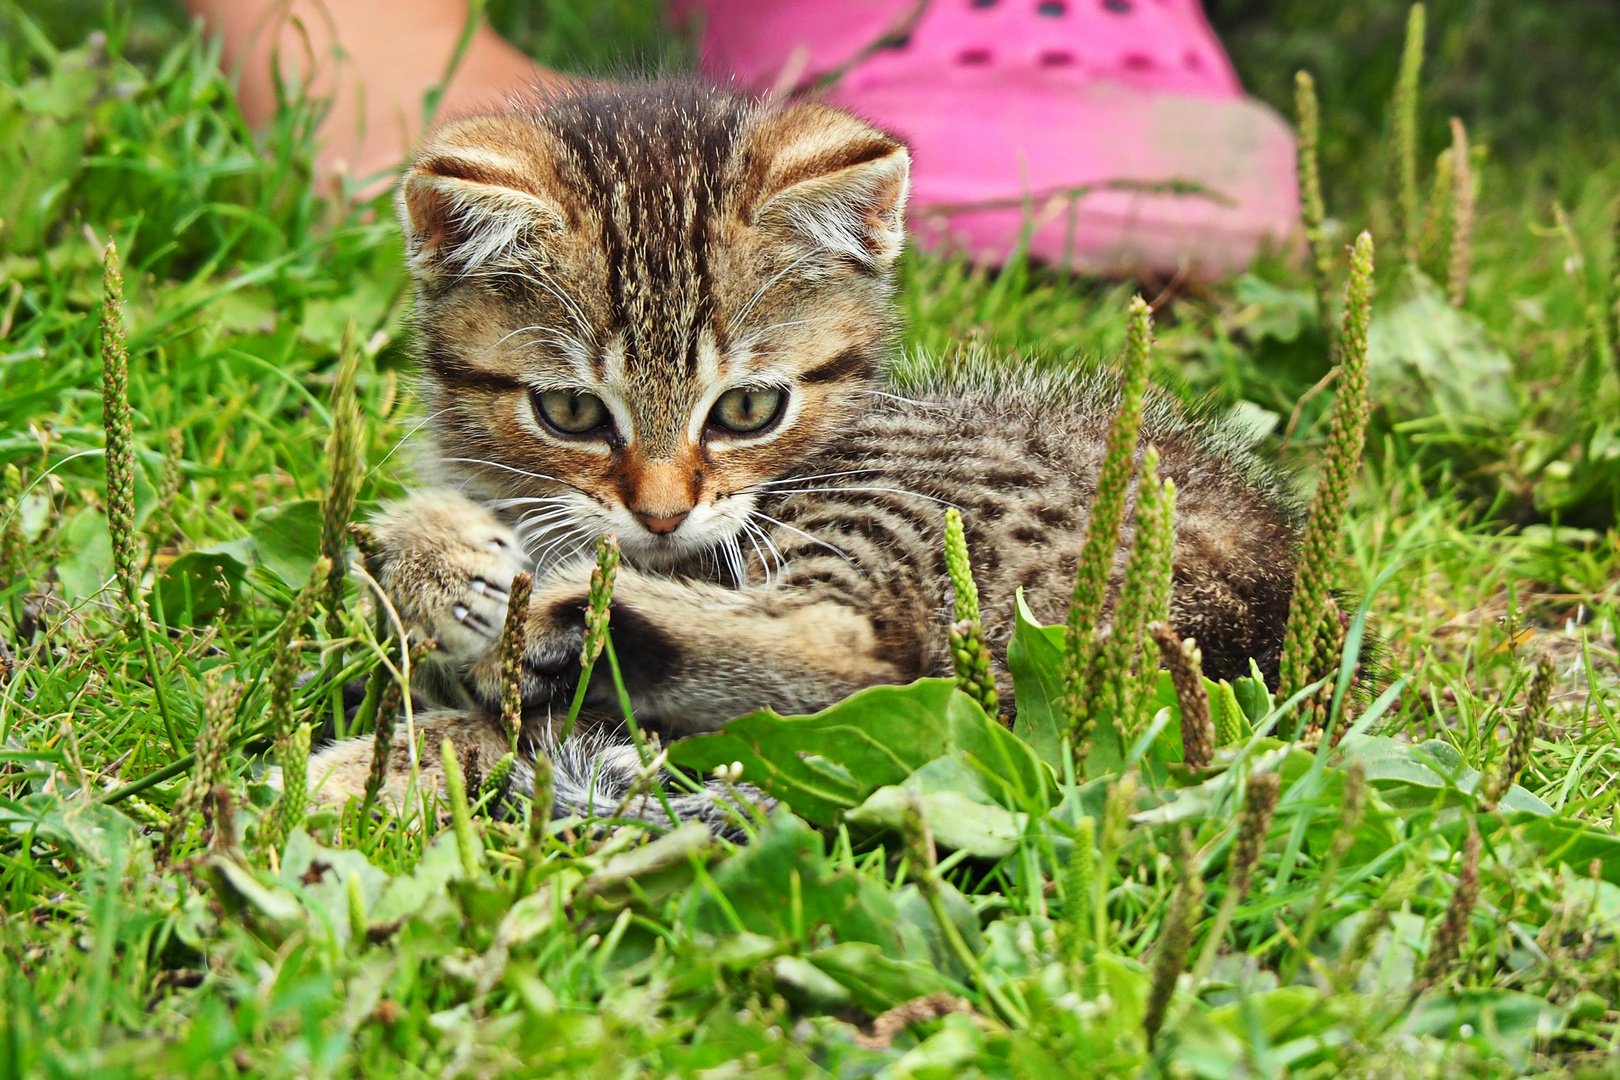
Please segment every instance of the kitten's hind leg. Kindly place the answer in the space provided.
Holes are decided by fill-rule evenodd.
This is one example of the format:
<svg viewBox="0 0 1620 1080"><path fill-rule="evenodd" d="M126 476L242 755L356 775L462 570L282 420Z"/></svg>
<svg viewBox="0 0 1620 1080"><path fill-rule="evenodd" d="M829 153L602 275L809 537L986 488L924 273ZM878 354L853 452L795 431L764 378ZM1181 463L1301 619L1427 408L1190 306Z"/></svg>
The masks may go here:
<svg viewBox="0 0 1620 1080"><path fill-rule="evenodd" d="M559 746L547 722L527 726L519 741L518 761L507 782L506 793L491 810L495 816L523 814L521 800L532 795L535 753L542 750L553 763L553 818L608 819L642 819L666 825L665 799L678 822L699 819L721 832L736 834L740 811L729 802L724 784L708 781L695 792L665 772L655 772L665 791L662 799L637 750L611 720L585 715L571 740ZM416 715L413 725L397 720L379 800L395 813L408 812L404 804L411 778L410 729L414 725L418 748L418 782L413 798L445 791L440 743L448 736L462 764L475 759L485 774L511 747L498 718L486 713L442 710ZM310 757L309 786L311 802L340 807L351 798L363 798L372 767L374 737L370 735L335 742ZM760 793L744 788L752 802L765 801Z"/></svg>
<svg viewBox="0 0 1620 1080"><path fill-rule="evenodd" d="M396 721L379 799L396 812L403 810L411 773L413 727L418 768L417 792L443 792L442 741L448 736L462 764L475 761L480 772L487 772L511 747L498 718L485 713L442 710L420 713L410 725L402 718ZM362 798L373 767L374 736L369 734L336 742L311 755L308 771L310 798L313 803L341 806L351 797Z"/></svg>

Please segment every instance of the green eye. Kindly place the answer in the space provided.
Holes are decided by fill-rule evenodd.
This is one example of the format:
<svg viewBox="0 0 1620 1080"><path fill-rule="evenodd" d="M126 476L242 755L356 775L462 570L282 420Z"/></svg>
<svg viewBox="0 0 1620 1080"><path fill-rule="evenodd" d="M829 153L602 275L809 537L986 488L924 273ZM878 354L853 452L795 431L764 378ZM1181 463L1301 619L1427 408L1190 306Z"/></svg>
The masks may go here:
<svg viewBox="0 0 1620 1080"><path fill-rule="evenodd" d="M786 395L782 390L774 388L735 388L724 393L716 402L710 414L710 422L716 427L729 432L743 434L758 432L771 423L780 414Z"/></svg>
<svg viewBox="0 0 1620 1080"><path fill-rule="evenodd" d="M602 400L593 394L578 391L554 390L541 392L535 396L537 411L545 424L558 432L572 435L583 434L604 427L609 421L608 409Z"/></svg>

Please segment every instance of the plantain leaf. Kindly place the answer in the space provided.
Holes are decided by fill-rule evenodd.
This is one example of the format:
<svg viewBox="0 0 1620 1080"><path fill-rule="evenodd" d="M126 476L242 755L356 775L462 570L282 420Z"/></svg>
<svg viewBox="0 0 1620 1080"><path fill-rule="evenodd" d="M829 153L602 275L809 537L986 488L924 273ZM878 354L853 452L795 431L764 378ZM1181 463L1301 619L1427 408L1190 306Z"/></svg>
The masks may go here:
<svg viewBox="0 0 1620 1080"><path fill-rule="evenodd" d="M822 926L829 928L838 941L864 941L879 947L886 956L904 955L897 928L900 917L890 893L869 877L833 868L825 858L822 835L784 809L778 808L756 840L713 869L712 881L746 931L775 939L802 942ZM720 898L707 889L689 890L683 902L683 923L717 937L734 931Z"/></svg>
<svg viewBox="0 0 1620 1080"><path fill-rule="evenodd" d="M322 524L322 509L319 500L302 499L266 508L256 514L249 528L255 560L290 588L299 588L308 578L311 568L318 557Z"/></svg>
<svg viewBox="0 0 1620 1080"><path fill-rule="evenodd" d="M784 717L768 709L733 720L717 733L690 737L670 746L669 760L673 764L705 772L723 763L742 762L745 778L817 825L833 825L840 812L857 806L880 787L900 783L919 767L941 756L958 752L987 779L999 799L1044 810L1053 788L1048 771L1028 745L991 718L950 679L923 679L906 686L872 686L813 716Z"/></svg>
<svg viewBox="0 0 1620 1080"><path fill-rule="evenodd" d="M1008 647L1007 666L1013 677L1017 710L1013 731L1031 745L1044 761L1058 769L1062 768L1062 737L1065 726L1061 706L1064 627L1042 627L1029 611L1020 586L1015 595L1015 630Z"/></svg>
<svg viewBox="0 0 1620 1080"><path fill-rule="evenodd" d="M203 626L237 602L247 568L229 553L193 551L179 557L162 570L147 601L155 620L161 611L163 623L170 626Z"/></svg>

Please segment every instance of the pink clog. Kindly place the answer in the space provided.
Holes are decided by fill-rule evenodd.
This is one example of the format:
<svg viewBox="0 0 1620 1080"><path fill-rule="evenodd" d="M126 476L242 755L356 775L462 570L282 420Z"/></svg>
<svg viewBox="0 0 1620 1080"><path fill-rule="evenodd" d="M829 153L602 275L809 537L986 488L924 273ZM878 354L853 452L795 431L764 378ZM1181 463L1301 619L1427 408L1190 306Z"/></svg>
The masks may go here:
<svg viewBox="0 0 1620 1080"><path fill-rule="evenodd" d="M904 138L913 147L912 229L925 245L946 244L984 260L1003 260L1030 226L1033 256L1094 271L1220 274L1242 268L1268 236L1279 243L1297 240L1299 211L1292 132L1276 112L1246 96L1196 0L927 0L685 0L676 7L703 13L702 64L707 72L762 92L807 86L838 72L828 98Z"/></svg>

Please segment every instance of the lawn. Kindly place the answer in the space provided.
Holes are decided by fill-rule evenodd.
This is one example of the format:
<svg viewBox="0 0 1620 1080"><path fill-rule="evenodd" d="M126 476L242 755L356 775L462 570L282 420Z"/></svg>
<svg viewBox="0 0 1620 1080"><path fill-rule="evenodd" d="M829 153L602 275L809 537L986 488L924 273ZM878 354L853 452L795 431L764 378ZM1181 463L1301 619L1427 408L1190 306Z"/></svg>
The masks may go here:
<svg viewBox="0 0 1620 1080"><path fill-rule="evenodd" d="M973 347L1047 366L1147 364L1155 382L1245 428L1311 492L1336 490L1348 507L1317 545L1347 622L1285 693L1106 667L1087 725L1069 726L1064 629L1021 625L1011 661L1019 722L1008 732L947 679L866 692L811 719L759 714L666 749L677 766L735 781L729 833L571 820L533 829L528 800L489 761L398 815L360 806L310 813L263 782L269 766L298 756L300 728L343 714L337 683L363 679L382 696L404 663L358 572L337 600L324 587L321 537L407 490L421 419L412 394L401 239L387 203L341 204L309 183L314 104L292 100L269 132L244 127L212 45L163 3L0 2L0 1049L0 1077L47 1076L1425 1076L1620 1076L1620 654L1620 250L1620 112L1612 61L1620 30L1599 0L1501 6L1440 0L1428 9L1427 68L1400 93L1406 5L1372 0L1331 15L1307 0L1226 0L1208 4L1249 84L1292 116L1295 67L1313 70L1321 97L1326 318L1309 262L1276 254L1222 283L1106 281L1013 262L997 274L911 252L901 268L908 357L926 366ZM645 0L592 4L491 2L502 31L548 63L599 70L688 60ZM1355 237L1366 228L1378 247L1367 347L1344 335L1345 375L1327 382ZM105 377L103 251L121 253L127 392ZM1330 435L1351 414L1364 358L1370 418L1363 447ZM1127 348L1135 293L1154 303L1156 348ZM1458 245L1459 156L1476 182L1474 226ZM1473 150L1452 154L1451 115L1466 121ZM1202 689L1214 752L1195 750ZM746 784L765 786L783 805L761 811ZM1151 551L1137 580L1151 607Z"/></svg>

